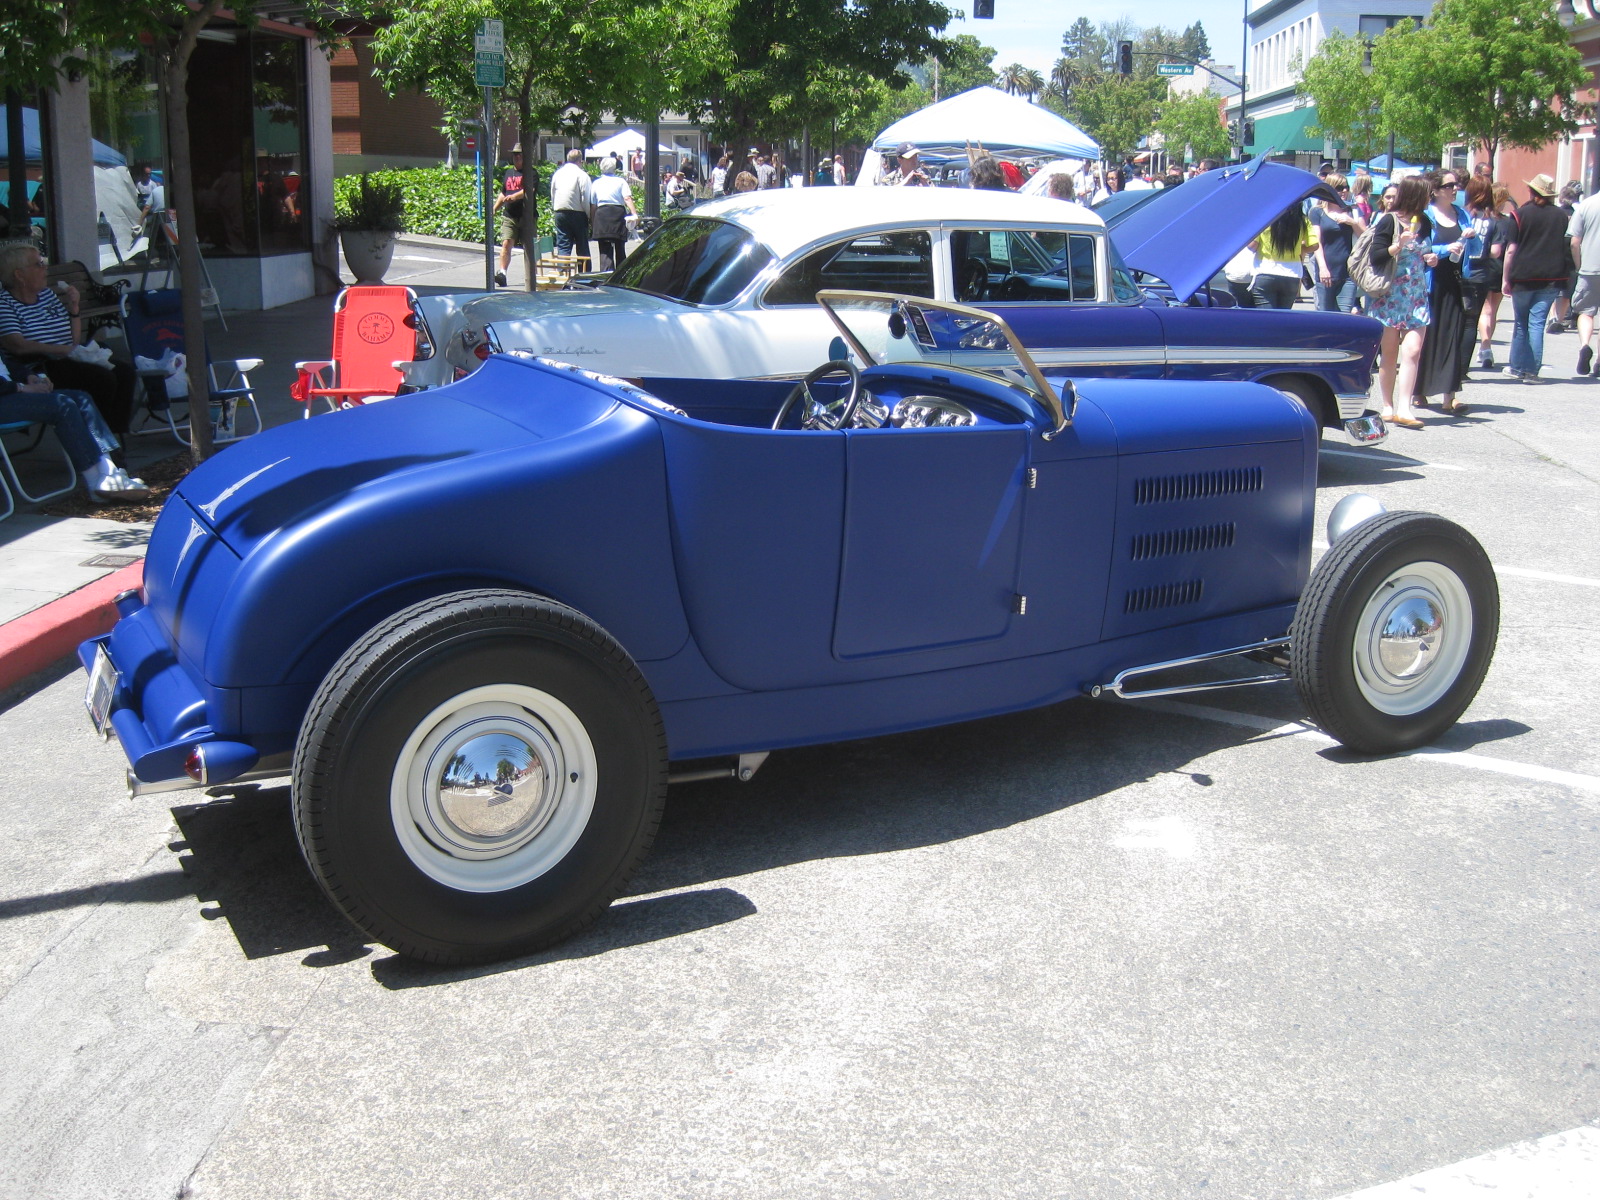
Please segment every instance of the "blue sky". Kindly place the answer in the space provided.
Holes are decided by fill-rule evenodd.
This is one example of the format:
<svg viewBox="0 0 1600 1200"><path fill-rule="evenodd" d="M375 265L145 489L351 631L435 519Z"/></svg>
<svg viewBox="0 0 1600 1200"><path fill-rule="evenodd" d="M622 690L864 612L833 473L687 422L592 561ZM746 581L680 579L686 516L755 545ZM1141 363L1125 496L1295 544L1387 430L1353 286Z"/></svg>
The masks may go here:
<svg viewBox="0 0 1600 1200"><path fill-rule="evenodd" d="M1040 3L1035 0L995 0L995 20L972 20L970 0L954 0L948 6L966 14L966 19L951 22L947 34L971 34L984 43L997 48L996 66L1003 66L1015 61L1047 75L1059 52L1063 32L1082 15L1097 24L1128 15L1141 27L1161 24L1180 31L1198 19L1204 27L1216 59L1237 67L1241 46L1245 0L1194 0L1180 4L1171 0L1154 0L1138 7L1123 0L1078 0L1076 4L1060 5ZM1255 0L1250 7L1258 7L1263 0Z"/></svg>

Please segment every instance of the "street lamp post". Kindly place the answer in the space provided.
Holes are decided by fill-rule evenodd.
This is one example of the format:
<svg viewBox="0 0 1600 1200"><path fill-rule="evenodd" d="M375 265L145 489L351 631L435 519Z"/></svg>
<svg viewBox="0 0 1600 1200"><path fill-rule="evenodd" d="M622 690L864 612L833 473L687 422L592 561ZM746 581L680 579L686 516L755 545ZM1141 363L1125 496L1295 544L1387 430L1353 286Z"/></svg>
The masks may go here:
<svg viewBox="0 0 1600 1200"><path fill-rule="evenodd" d="M1250 23L1249 22L1250 0L1243 0L1242 41L1240 71L1240 104L1238 128L1239 132L1239 159L1244 160L1247 151L1246 128L1247 106L1247 72Z"/></svg>

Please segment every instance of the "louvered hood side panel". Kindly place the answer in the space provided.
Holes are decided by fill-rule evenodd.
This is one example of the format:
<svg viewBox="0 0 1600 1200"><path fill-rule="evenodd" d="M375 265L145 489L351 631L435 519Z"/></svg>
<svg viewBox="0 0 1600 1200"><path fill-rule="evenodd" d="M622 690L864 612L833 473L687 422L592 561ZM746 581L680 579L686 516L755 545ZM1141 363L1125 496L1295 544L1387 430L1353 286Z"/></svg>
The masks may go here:
<svg viewBox="0 0 1600 1200"><path fill-rule="evenodd" d="M1102 637L1110 639L1207 618L1296 600L1309 570L1311 491L1306 485L1305 444L1297 440L1225 448L1128 455L1119 462L1116 531Z"/></svg>

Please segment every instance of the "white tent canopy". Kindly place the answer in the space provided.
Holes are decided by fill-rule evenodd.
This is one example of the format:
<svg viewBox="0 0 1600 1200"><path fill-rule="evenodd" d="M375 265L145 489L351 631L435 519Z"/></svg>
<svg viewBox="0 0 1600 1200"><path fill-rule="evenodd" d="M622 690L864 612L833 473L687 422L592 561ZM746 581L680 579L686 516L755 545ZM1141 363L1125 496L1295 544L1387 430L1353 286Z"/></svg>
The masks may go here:
<svg viewBox="0 0 1600 1200"><path fill-rule="evenodd" d="M964 158L968 142L998 157L1019 158L1046 155L1056 158L1099 158L1100 146L1083 131L1043 107L989 87L978 87L931 105L892 124L876 137L871 148L887 156L902 142L909 142L929 157Z"/></svg>
<svg viewBox="0 0 1600 1200"><path fill-rule="evenodd" d="M635 151L642 151L646 145L646 138L642 132L629 127L597 143L585 152L585 157L591 159L602 158L614 152L620 157L625 158ZM681 154L692 154L692 151L676 146L658 145L658 151L663 154L677 156Z"/></svg>

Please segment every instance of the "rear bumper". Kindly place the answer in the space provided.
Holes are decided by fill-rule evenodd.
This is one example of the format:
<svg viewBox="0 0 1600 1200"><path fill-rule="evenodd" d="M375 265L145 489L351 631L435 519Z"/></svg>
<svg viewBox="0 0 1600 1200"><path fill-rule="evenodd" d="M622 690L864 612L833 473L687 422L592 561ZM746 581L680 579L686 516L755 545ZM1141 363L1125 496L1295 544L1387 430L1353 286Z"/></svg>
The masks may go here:
<svg viewBox="0 0 1600 1200"><path fill-rule="evenodd" d="M153 613L135 593L125 593L116 600L121 618L110 633L84 642L78 648L79 661L92 676L97 652L103 647L115 673L106 731L114 732L130 764L130 789L136 793L204 786L235 780L256 769L259 756L252 747L233 740L218 729L217 710L226 708L224 697L193 678L171 650ZM186 772L186 764L197 749L198 778Z"/></svg>

